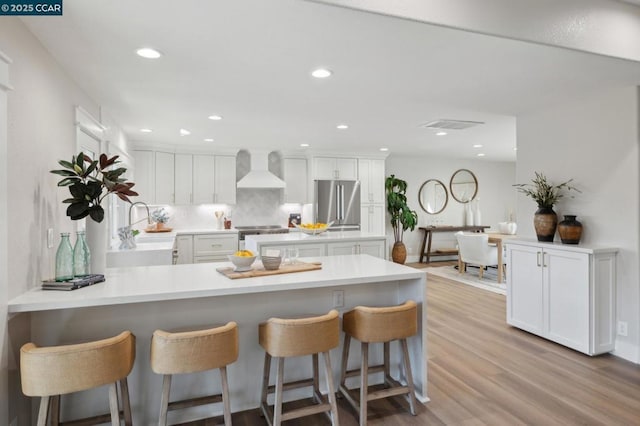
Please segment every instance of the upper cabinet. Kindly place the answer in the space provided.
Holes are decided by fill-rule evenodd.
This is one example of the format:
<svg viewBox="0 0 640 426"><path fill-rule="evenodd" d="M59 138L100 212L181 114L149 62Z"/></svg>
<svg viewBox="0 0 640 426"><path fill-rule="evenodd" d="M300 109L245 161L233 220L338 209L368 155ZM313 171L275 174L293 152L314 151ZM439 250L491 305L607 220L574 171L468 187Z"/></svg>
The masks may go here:
<svg viewBox="0 0 640 426"><path fill-rule="evenodd" d="M174 186L175 174L174 153L160 152L155 152L155 172L154 176L155 190L155 204L172 204L175 200L175 190Z"/></svg>
<svg viewBox="0 0 640 426"><path fill-rule="evenodd" d="M141 201L150 204L155 203L155 153L152 151L143 150L139 151L133 151L134 165L134 176L133 180L135 183L133 190L137 192L139 196L135 198L135 201Z"/></svg>
<svg viewBox="0 0 640 426"><path fill-rule="evenodd" d="M215 160L214 175L215 173L214 186L214 203L225 204L236 204L236 156L220 156L216 155Z"/></svg>
<svg viewBox="0 0 640 426"><path fill-rule="evenodd" d="M385 160L381 159L358 159L358 178L361 183L361 203L385 203Z"/></svg>
<svg viewBox="0 0 640 426"><path fill-rule="evenodd" d="M236 158L232 155L190 154L140 150L134 151L136 184L135 189L140 195L137 200L152 204L172 204L179 205L202 204L236 204L236 188L235 184L236 168Z"/></svg>
<svg viewBox="0 0 640 426"><path fill-rule="evenodd" d="M357 159L353 158L316 157L314 157L314 179L329 179L352 180L358 180L358 166Z"/></svg>
<svg viewBox="0 0 640 426"><path fill-rule="evenodd" d="M307 195L308 180L307 167L307 160L304 158L283 158L284 180L286 184L284 191L284 203L298 203L303 204L309 202Z"/></svg>

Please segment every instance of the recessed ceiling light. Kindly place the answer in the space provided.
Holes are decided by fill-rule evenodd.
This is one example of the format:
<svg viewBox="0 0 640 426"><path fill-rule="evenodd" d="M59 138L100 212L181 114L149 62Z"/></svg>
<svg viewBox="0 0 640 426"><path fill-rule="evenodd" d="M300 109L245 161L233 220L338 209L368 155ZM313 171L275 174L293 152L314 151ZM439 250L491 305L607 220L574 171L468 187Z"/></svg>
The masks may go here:
<svg viewBox="0 0 640 426"><path fill-rule="evenodd" d="M307 143L302 143L301 142L300 147L309 147L309 144Z"/></svg>
<svg viewBox="0 0 640 426"><path fill-rule="evenodd" d="M486 155L483 153L478 153L477 156L479 157L483 157Z"/></svg>
<svg viewBox="0 0 640 426"><path fill-rule="evenodd" d="M385 147L378 149L383 152L385 152L389 150L388 148Z"/></svg>
<svg viewBox="0 0 640 426"><path fill-rule="evenodd" d="M140 129L140 132L145 133L151 133L152 131L152 129L147 128L144 128Z"/></svg>
<svg viewBox="0 0 640 426"><path fill-rule="evenodd" d="M438 136L442 136L447 135L447 132L441 131L440 131L435 134Z"/></svg>
<svg viewBox="0 0 640 426"><path fill-rule="evenodd" d="M481 144L475 144L474 143L473 148L481 148L484 146Z"/></svg>
<svg viewBox="0 0 640 426"><path fill-rule="evenodd" d="M154 49L150 48L141 48L137 50L136 49L136 54L144 58L151 59L156 59L161 57L162 55L160 52Z"/></svg>
<svg viewBox="0 0 640 426"><path fill-rule="evenodd" d="M219 115L210 115L208 118L211 120L218 121L223 119L223 117Z"/></svg>
<svg viewBox="0 0 640 426"><path fill-rule="evenodd" d="M517 147L514 147L513 150L516 151L517 151Z"/></svg>
<svg viewBox="0 0 640 426"><path fill-rule="evenodd" d="M207 142L212 142L215 140L212 138L205 138L204 141Z"/></svg>
<svg viewBox="0 0 640 426"><path fill-rule="evenodd" d="M331 71L327 69L320 68L313 71L311 74L313 77L321 79L329 77L332 75L332 71Z"/></svg>
<svg viewBox="0 0 640 426"><path fill-rule="evenodd" d="M340 124L336 126L336 128L341 130L348 129L349 126L345 124Z"/></svg>
<svg viewBox="0 0 640 426"><path fill-rule="evenodd" d="M185 129L180 129L180 135L182 136L186 136L191 134L191 132Z"/></svg>

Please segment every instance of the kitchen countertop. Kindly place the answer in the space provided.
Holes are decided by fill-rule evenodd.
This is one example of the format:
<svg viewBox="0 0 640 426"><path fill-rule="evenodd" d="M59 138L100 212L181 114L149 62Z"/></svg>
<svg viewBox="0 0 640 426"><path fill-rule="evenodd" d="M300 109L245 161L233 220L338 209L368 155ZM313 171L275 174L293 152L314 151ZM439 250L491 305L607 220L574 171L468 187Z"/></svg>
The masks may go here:
<svg viewBox="0 0 640 426"><path fill-rule="evenodd" d="M251 235L244 236L248 245L250 241L257 244L270 244L285 243L307 244L329 242L341 242L371 240L386 240L387 236L378 234L373 234L361 231L328 231L318 235L309 235L302 232L298 232L285 234L273 234Z"/></svg>
<svg viewBox="0 0 640 426"><path fill-rule="evenodd" d="M232 266L231 262L176 265L168 265L145 267L107 268L105 282L69 292L57 291L47 291L37 288L23 294L9 301L8 308L10 313L115 305L135 303L259 293L358 284L397 280L421 279L425 276L423 271L390 262L372 256L362 255L333 256L301 260L322 262L322 270L232 280L217 272L215 268Z"/></svg>

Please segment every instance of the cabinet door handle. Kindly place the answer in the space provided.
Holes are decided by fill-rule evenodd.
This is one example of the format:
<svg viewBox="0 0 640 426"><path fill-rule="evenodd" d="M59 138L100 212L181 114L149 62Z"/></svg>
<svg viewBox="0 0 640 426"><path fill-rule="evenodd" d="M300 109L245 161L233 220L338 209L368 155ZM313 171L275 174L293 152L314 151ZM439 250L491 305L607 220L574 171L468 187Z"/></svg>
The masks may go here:
<svg viewBox="0 0 640 426"><path fill-rule="evenodd" d="M545 260L545 255L549 255L547 253L543 252L542 255L542 260L543 265L541 266L546 267L548 266Z"/></svg>
<svg viewBox="0 0 640 426"><path fill-rule="evenodd" d="M541 266L541 262L540 258L541 252L537 252L537 266L539 267Z"/></svg>
<svg viewBox="0 0 640 426"><path fill-rule="evenodd" d="M211 247L222 247L222 244L211 244Z"/></svg>

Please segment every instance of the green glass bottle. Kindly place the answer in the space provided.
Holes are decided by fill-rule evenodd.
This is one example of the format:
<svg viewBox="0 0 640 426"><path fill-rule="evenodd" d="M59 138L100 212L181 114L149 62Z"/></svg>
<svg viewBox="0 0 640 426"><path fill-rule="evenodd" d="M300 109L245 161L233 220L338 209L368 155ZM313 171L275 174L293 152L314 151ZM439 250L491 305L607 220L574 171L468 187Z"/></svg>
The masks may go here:
<svg viewBox="0 0 640 426"><path fill-rule="evenodd" d="M73 275L76 277L80 277L88 275L91 273L90 268L90 251L86 242L85 233L84 231L77 231L77 237L76 242L73 251Z"/></svg>
<svg viewBox="0 0 640 426"><path fill-rule="evenodd" d="M55 277L56 281L65 281L73 279L73 250L69 238L70 233L61 233L61 241L56 253L56 258Z"/></svg>

